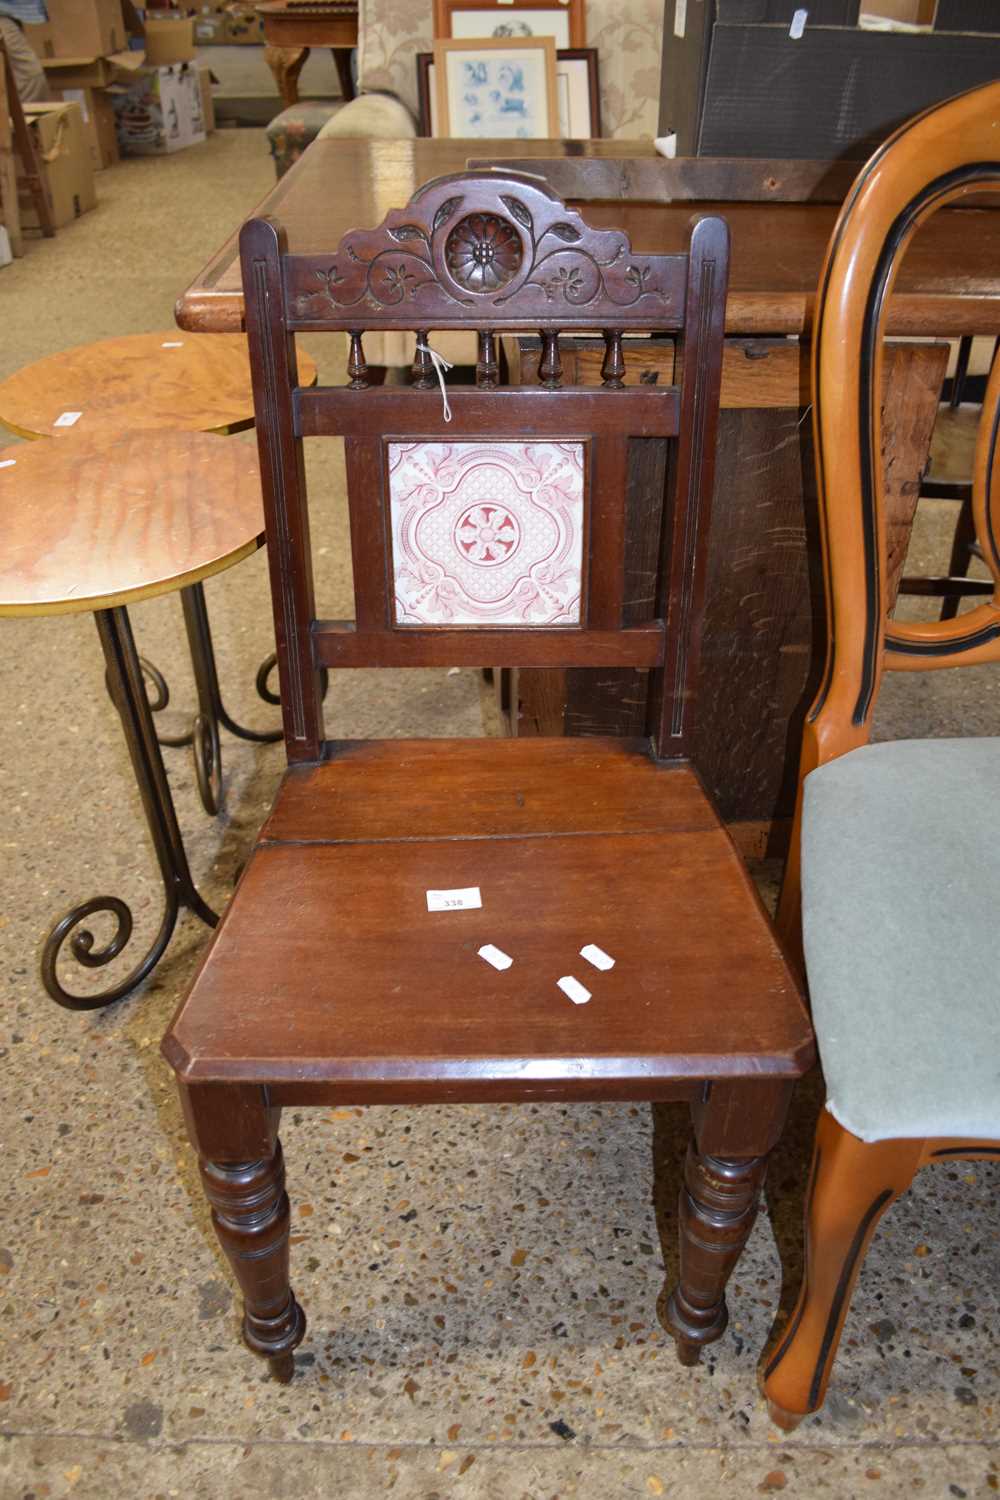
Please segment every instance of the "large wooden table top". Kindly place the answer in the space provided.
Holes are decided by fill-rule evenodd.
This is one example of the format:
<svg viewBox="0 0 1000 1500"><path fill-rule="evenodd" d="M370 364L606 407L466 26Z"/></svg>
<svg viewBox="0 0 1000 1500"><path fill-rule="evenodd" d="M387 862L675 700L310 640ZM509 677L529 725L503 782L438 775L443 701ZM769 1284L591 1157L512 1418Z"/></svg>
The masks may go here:
<svg viewBox="0 0 1000 1500"><path fill-rule="evenodd" d="M651 160L655 155L651 143L607 140L583 142L409 139L397 141L316 140L255 210L278 218L286 227L292 252L332 251L347 230L378 225L390 209L404 206L417 186L436 176L463 170L469 160L586 155L605 158ZM832 203L647 202L619 201L588 202L582 211L590 223L627 229L638 252L683 250L692 212L719 212L728 219L734 237L727 329L734 334L797 334L808 330L823 257L839 209ZM889 316L889 333L953 336L965 333L1000 334L1000 211L988 207L940 211L917 237L903 266ZM236 231L179 299L175 314L181 327L191 331L234 331L243 327L243 305Z"/></svg>

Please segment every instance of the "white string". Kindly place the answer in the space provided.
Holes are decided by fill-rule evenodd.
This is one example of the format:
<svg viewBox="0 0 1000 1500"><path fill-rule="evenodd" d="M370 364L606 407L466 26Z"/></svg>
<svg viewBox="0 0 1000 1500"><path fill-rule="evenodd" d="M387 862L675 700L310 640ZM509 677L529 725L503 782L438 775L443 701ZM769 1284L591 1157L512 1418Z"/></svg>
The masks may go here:
<svg viewBox="0 0 1000 1500"><path fill-rule="evenodd" d="M443 418L446 423L450 423L452 419L452 414L448 399L443 371L453 369L453 363L449 361L438 352L429 346L426 340L418 339L416 345L417 350L429 355L439 382L443 404Z"/></svg>

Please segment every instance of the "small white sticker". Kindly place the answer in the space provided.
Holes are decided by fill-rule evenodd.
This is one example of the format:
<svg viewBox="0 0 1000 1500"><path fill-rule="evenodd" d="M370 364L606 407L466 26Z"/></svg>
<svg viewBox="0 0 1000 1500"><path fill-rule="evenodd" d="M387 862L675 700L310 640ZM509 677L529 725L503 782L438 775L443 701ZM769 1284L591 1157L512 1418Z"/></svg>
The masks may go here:
<svg viewBox="0 0 1000 1500"><path fill-rule="evenodd" d="M444 890L426 890L427 911L434 912L463 909L473 909L482 907L481 891L479 887Z"/></svg>
<svg viewBox="0 0 1000 1500"><path fill-rule="evenodd" d="M497 970L506 970L512 965L513 959L493 944L486 944L477 949L478 955Z"/></svg>
<svg viewBox="0 0 1000 1500"><path fill-rule="evenodd" d="M165 349L178 348L183 347L183 341L166 341L161 344L161 347Z"/></svg>
<svg viewBox="0 0 1000 1500"><path fill-rule="evenodd" d="M559 987L573 1003L578 1005L587 1003L591 998L591 994L574 976L564 976L557 981Z"/></svg>
<svg viewBox="0 0 1000 1500"><path fill-rule="evenodd" d="M808 15L808 9L798 9L794 12L789 32L789 37L794 40L800 39L803 35Z"/></svg>
<svg viewBox="0 0 1000 1500"><path fill-rule="evenodd" d="M17 461L14 459L0 460L0 469L10 467L15 465Z"/></svg>
<svg viewBox="0 0 1000 1500"><path fill-rule="evenodd" d="M674 34L677 38L683 39L686 31L686 20L687 0L676 0L674 18L674 24L673 28Z"/></svg>
<svg viewBox="0 0 1000 1500"><path fill-rule="evenodd" d="M581 956L599 970L606 971L614 967L615 960L596 945L591 943L584 946L580 951Z"/></svg>
<svg viewBox="0 0 1000 1500"><path fill-rule="evenodd" d="M81 417L83 412L77 411L65 411L54 421L53 425L57 427L72 427Z"/></svg>

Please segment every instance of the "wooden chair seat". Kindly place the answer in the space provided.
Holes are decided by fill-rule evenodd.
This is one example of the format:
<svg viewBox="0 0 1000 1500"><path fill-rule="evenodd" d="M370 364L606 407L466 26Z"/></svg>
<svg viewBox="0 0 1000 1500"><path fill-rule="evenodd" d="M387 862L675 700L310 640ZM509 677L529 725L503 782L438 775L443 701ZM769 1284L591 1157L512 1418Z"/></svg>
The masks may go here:
<svg viewBox="0 0 1000 1500"><path fill-rule="evenodd" d="M184 1080L335 1085L337 1097L361 1101L418 1099L430 1087L438 1099L648 1097L656 1079L800 1075L812 1053L800 999L745 870L691 768L653 763L641 740L381 741L334 747L334 759L290 771L195 985L172 1029L167 1053ZM480 888L482 908L428 912L426 891ZM593 994L589 1003L575 1005L556 985L570 974ZM616 960L613 969L598 972L579 953L592 942ZM512 967L500 973L477 954L489 942L513 958Z"/></svg>

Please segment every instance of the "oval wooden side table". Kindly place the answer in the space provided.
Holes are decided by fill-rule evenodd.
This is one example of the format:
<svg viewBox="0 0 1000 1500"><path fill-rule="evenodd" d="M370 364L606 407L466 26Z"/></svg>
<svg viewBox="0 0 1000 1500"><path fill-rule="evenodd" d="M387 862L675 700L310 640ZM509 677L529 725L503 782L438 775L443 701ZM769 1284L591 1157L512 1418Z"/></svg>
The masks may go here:
<svg viewBox="0 0 1000 1500"><path fill-rule="evenodd" d="M93 611L104 655L110 693L119 713L163 883L166 910L150 949L120 982L99 993L78 995L67 989L57 975L57 962L64 945L80 965L91 970L109 963L126 948L132 933L132 913L118 896L98 895L70 909L49 932L42 955L42 980L49 995L62 1006L78 1010L99 1008L129 993L150 973L167 946L182 906L213 927L218 919L194 886L169 786L126 606L131 602L194 586L254 553L264 542L259 472L255 448L202 433L161 431L133 432L115 440L73 435L60 442L21 444L0 451L0 511L4 518L4 543L0 553L0 617ZM110 913L118 923L113 937L101 947L82 923L98 912Z"/></svg>
<svg viewBox="0 0 1000 1500"><path fill-rule="evenodd" d="M189 335L175 329L110 338L75 347L36 361L0 382L0 423L23 438L58 437L111 439L137 429L233 433L253 426L253 398L246 338L240 334ZM163 746L191 746L202 804L210 815L220 811L222 786L220 727L245 740L267 743L281 739L281 730L257 731L237 723L225 708L218 679L205 596L200 580L180 590L199 707L187 734L159 737ZM152 689L153 712L167 708L171 692L162 674L145 657L140 657L141 668ZM267 685L276 660L273 654L262 662L255 679L259 696L270 705L280 701ZM298 357L302 383L313 384L317 366L303 350Z"/></svg>

